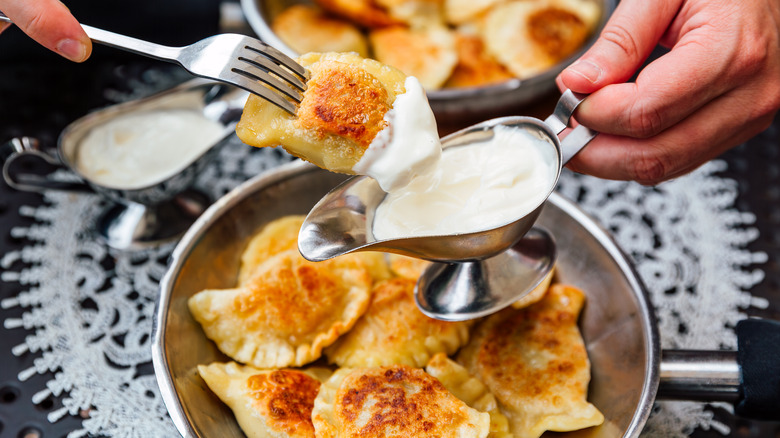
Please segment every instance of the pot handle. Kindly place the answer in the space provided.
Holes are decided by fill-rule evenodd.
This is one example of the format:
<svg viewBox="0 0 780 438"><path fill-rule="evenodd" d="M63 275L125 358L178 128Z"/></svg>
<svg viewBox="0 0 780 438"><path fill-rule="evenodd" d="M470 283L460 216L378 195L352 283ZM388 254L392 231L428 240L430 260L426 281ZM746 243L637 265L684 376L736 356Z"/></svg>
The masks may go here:
<svg viewBox="0 0 780 438"><path fill-rule="evenodd" d="M740 399L735 406L735 411L738 415L747 416L758 419L775 420L780 416L780 322L767 320L753 319L742 320L737 324L738 346L738 361L742 370L741 380L742 393Z"/></svg>
<svg viewBox="0 0 780 438"><path fill-rule="evenodd" d="M724 401L734 403L736 414L743 417L761 420L776 420L780 414L780 322L762 319L747 319L738 322L736 329L738 341L738 351L712 351L664 350L661 364L658 397L664 399L708 401Z"/></svg>
<svg viewBox="0 0 780 438"><path fill-rule="evenodd" d="M546 118L544 122L551 128L556 135L560 135L564 130L570 126L571 117L576 109L587 96L586 94L576 93L568 89L564 91L556 104L552 114ZM598 135L598 132L591 130L583 125L578 125L571 130L561 141L561 151L562 165L564 165L592 140Z"/></svg>
<svg viewBox="0 0 780 438"><path fill-rule="evenodd" d="M87 184L81 181L70 181L56 180L48 176L56 170L63 169L69 170L59 158L48 153L41 148L38 140L32 137L18 137L10 140L0 146L0 163L2 163L2 176L6 183L11 187L17 190L33 192L41 192L52 189L73 192L94 192ZM44 173L34 173L32 168L39 169L44 166ZM32 167L28 160L33 160L37 163Z"/></svg>

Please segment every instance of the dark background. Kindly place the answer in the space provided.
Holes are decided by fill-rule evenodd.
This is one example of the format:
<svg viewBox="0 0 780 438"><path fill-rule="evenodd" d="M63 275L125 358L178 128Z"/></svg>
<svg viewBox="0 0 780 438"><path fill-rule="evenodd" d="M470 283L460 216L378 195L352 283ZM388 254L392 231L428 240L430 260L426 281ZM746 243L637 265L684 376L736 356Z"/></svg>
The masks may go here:
<svg viewBox="0 0 780 438"><path fill-rule="evenodd" d="M45 147L54 148L60 131L69 123L92 110L113 103L105 96L105 90L128 90L130 81L137 80L149 71L177 71L178 67L109 48L94 45L92 58L82 64L71 63L33 43L13 26L0 35L0 144L14 137L25 135L37 137ZM723 175L738 181L739 193L736 209L756 214L760 238L747 247L752 251L763 251L769 255L767 262L756 267L766 272L766 279L751 291L754 295L768 298L772 304L767 310L749 309L748 314L780 320L780 164L780 117L772 127L747 143L728 152L723 157L730 165ZM185 45L219 32L220 3L213 0L169 0L121 2L111 0L97 1L70 1L65 3L82 23L169 45ZM63 437L80 426L81 417L67 417L54 424L47 422L46 415L62 405L54 396L35 406L31 400L32 395L43 389L49 377L37 375L25 382L17 380L17 373L34 365L34 353L16 357L9 353L12 347L21 343L27 333L22 329L0 330L0 438ZM28 242L9 235L8 230L13 226L30 224L30 220L19 215L19 206L41 204L40 195L14 191L0 180L0 255L24 247ZM721 409L715 409L715 417L732 427L732 436L745 437L780 438L780 422L754 422L736 418ZM24 288L13 283L0 282L0 300L13 296ZM21 316L21 309L0 310L0 320ZM528 107L525 114L549 113L546 102L541 107ZM692 437L721 437L717 432L696 430Z"/></svg>

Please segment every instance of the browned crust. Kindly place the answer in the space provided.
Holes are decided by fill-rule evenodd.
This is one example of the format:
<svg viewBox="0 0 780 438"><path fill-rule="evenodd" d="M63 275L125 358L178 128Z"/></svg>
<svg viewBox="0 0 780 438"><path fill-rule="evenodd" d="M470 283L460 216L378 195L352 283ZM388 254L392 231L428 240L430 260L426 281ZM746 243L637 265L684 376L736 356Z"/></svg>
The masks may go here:
<svg viewBox="0 0 780 438"><path fill-rule="evenodd" d="M288 45L298 53L338 51L336 52L356 52L362 56L368 56L368 45L367 38L356 25L346 19L329 14L315 5L296 4L286 9L275 17L271 25L272 30Z"/></svg>
<svg viewBox="0 0 780 438"><path fill-rule="evenodd" d="M330 61L323 61L321 67L314 71L308 82L308 89L298 111L298 117L303 128L316 130L321 137L332 134L353 140L365 150L375 137L387 124L383 117L391 107L387 91L379 80L357 66Z"/></svg>
<svg viewBox="0 0 780 438"><path fill-rule="evenodd" d="M267 419L266 423L271 430L284 433L289 436L314 436L314 428L311 418L314 401L319 391L320 382L307 374L293 370L277 370L269 373L257 374L250 377L247 381L250 396L253 401L253 405L257 412Z"/></svg>
<svg viewBox="0 0 780 438"><path fill-rule="evenodd" d="M461 33L456 33L456 48L458 55L458 62L451 76L445 84L446 87L474 87L502 82L514 77L509 71L486 51L482 39L475 35L469 35Z"/></svg>
<svg viewBox="0 0 780 438"><path fill-rule="evenodd" d="M320 326L339 318L331 312L341 307L340 303L344 298L350 285L346 284L330 271L334 264L327 262L316 264L305 261L297 254L293 256L281 256L276 258L275 265L249 280L245 286L247 293L238 294L233 303L235 314L246 322L245 329L251 331L264 327L278 333L284 333L295 339L319 331Z"/></svg>
<svg viewBox="0 0 780 438"><path fill-rule="evenodd" d="M554 385L567 389L565 393L585 399L585 395L576 374L589 369L587 353L582 342L572 342L571 338L578 334L576 325L580 309L583 303L582 293L574 287L557 284L548 293L548 297L535 305L516 311L494 327L486 337L479 352L479 362L483 368L493 370L496 381L505 387L512 388L515 396L532 398L546 392ZM541 369L529 366L520 360L508 360L520 345L533 346L556 358Z"/></svg>
<svg viewBox="0 0 780 438"><path fill-rule="evenodd" d="M392 17L386 10L380 7L371 0L316 0L317 4L329 11L335 14L340 15L349 19L360 25L371 28L378 28L401 23Z"/></svg>
<svg viewBox="0 0 780 438"><path fill-rule="evenodd" d="M412 29L404 26L393 26L372 31L369 35L369 40L374 51L374 57L384 64L390 65L397 68L409 76L415 76L426 89L431 90L440 88L450 75L457 62L457 55L454 37L449 29L436 27Z"/></svg>
<svg viewBox="0 0 780 438"><path fill-rule="evenodd" d="M336 407L337 414L345 425L354 425L367 415L369 419L363 426L355 430L350 430L349 436L372 437L384 437L395 432L402 434L396 436L440 436L446 428L463 421L462 413L447 409L439 409L443 397L453 397L438 380L419 369L407 366L399 365L381 368L376 371L360 375L337 400ZM415 391L407 390L411 386Z"/></svg>
<svg viewBox="0 0 780 438"><path fill-rule="evenodd" d="M539 47L554 60L561 60L570 55L582 46L589 34L588 26L577 16L571 12L555 7L551 7L534 12L528 19L528 27L530 36Z"/></svg>

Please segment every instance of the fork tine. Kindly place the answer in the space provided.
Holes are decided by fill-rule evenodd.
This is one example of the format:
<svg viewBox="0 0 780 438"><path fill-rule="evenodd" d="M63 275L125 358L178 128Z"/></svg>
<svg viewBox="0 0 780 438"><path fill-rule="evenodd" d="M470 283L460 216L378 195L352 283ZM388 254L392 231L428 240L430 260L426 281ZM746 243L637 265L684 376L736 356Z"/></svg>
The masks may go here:
<svg viewBox="0 0 780 438"><path fill-rule="evenodd" d="M296 88L301 91L306 91L307 85L296 76L291 73L284 67L274 63L269 59L262 57L256 57L249 58L239 55L238 59L251 65L239 68L259 77L261 72L273 73L283 79Z"/></svg>
<svg viewBox="0 0 780 438"><path fill-rule="evenodd" d="M245 48L269 58L275 61L300 77L305 82L308 78L308 73L304 67L299 64L294 60L275 48L260 41L248 38L248 40L252 41L252 45L246 43Z"/></svg>
<svg viewBox="0 0 780 438"><path fill-rule="evenodd" d="M267 72L257 68L241 68L233 66L230 71L254 80L260 81L272 87L285 95L294 101L299 103L303 97L301 92L295 89L287 83L272 75Z"/></svg>
<svg viewBox="0 0 780 438"><path fill-rule="evenodd" d="M292 115L296 115L297 107L295 103L285 98L280 94L269 88L255 78L247 76L235 71L230 71L223 74L223 80L226 80L250 92L258 95L269 102L286 111Z"/></svg>

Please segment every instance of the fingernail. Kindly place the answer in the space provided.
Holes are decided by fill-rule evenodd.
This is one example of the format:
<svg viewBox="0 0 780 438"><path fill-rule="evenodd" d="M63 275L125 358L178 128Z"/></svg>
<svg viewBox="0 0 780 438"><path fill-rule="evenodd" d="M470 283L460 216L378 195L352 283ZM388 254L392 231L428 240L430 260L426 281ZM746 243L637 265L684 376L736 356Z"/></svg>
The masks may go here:
<svg viewBox="0 0 780 438"><path fill-rule="evenodd" d="M69 39L65 39L58 42L56 47L57 52L71 61L80 62L85 60L87 53L87 46L78 40Z"/></svg>
<svg viewBox="0 0 780 438"><path fill-rule="evenodd" d="M570 71L581 76L587 80L592 83L596 83L600 78L602 74L602 70L600 66L588 60L581 60L573 64L569 67L569 71Z"/></svg>

